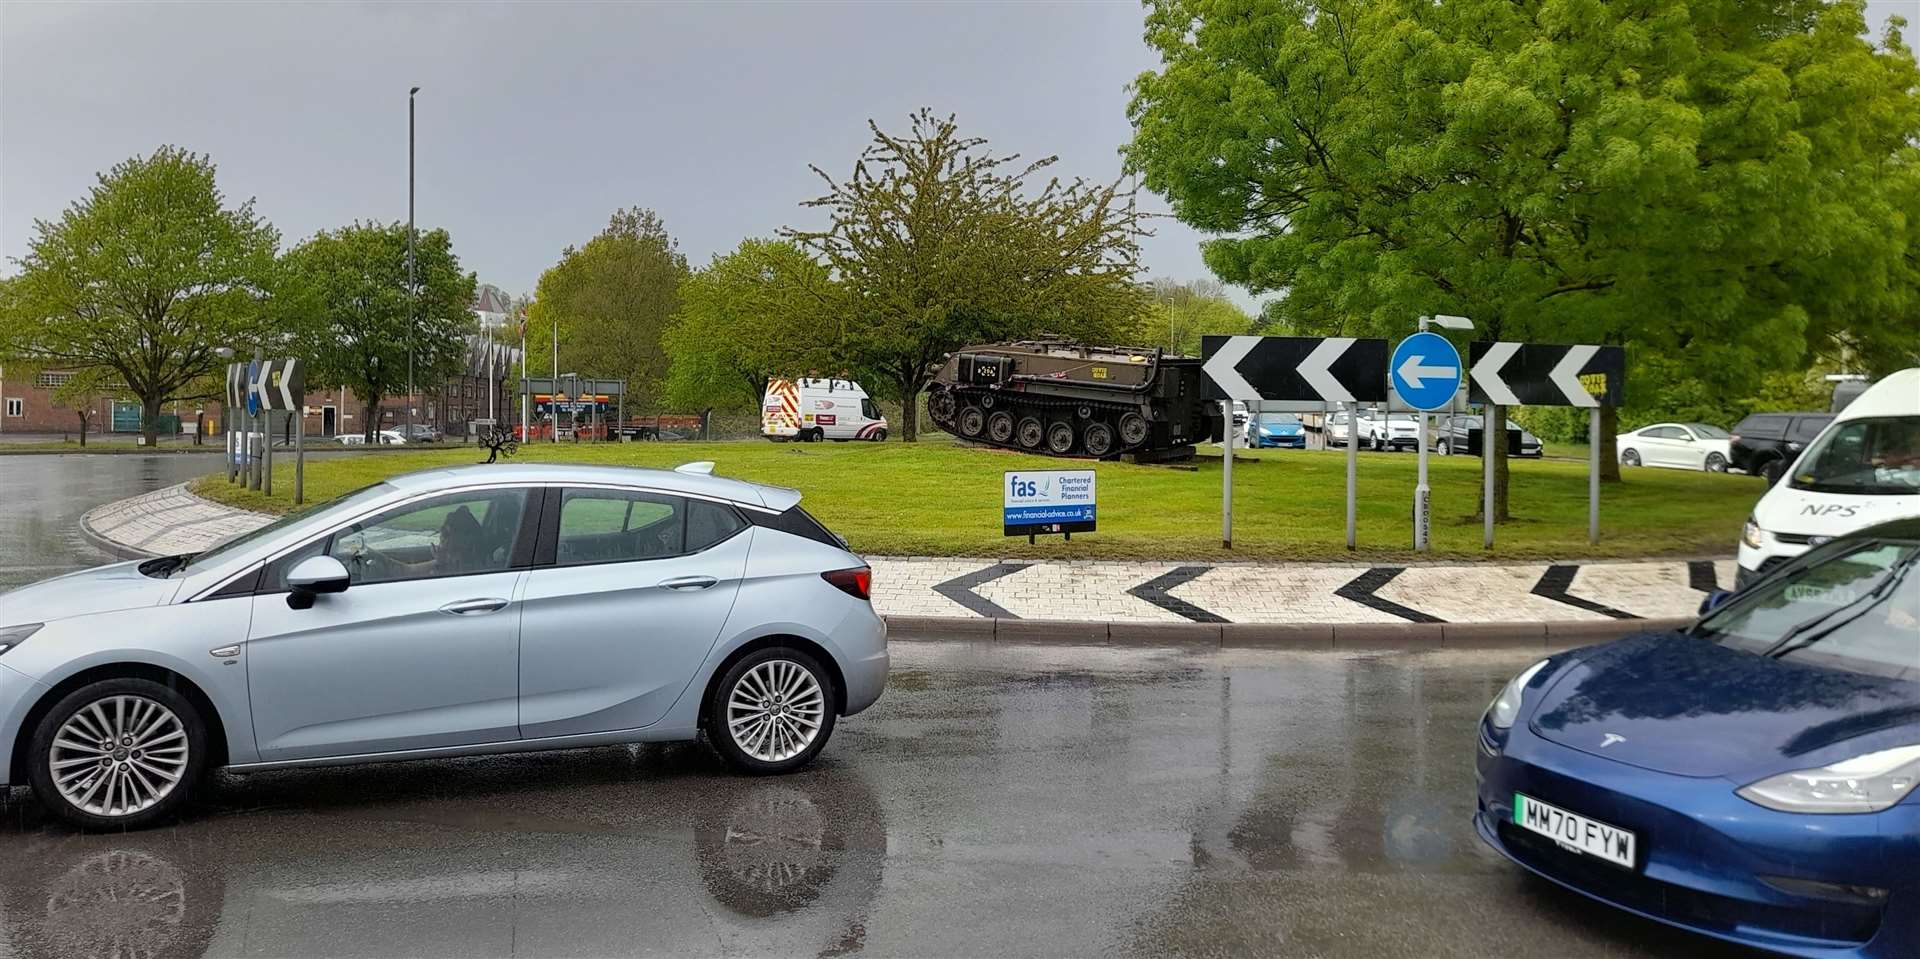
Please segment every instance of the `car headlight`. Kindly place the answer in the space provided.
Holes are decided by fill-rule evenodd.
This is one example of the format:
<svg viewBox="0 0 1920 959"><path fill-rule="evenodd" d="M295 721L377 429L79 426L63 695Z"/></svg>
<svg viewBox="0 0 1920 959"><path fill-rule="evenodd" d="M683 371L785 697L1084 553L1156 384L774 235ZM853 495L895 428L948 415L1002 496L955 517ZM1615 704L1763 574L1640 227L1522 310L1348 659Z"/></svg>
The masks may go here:
<svg viewBox="0 0 1920 959"><path fill-rule="evenodd" d="M1763 531L1751 515L1744 524L1742 535L1742 542L1749 547L1759 549L1762 545Z"/></svg>
<svg viewBox="0 0 1920 959"><path fill-rule="evenodd" d="M38 623L31 623L0 628L0 654L3 654L43 627Z"/></svg>
<svg viewBox="0 0 1920 959"><path fill-rule="evenodd" d="M1548 664L1548 660L1542 660L1527 668L1508 683L1488 707L1486 714L1488 721L1497 729L1510 729L1517 718L1522 705L1523 692L1528 683Z"/></svg>
<svg viewBox="0 0 1920 959"><path fill-rule="evenodd" d="M1829 814L1880 812L1902 800L1920 780L1920 744L1874 752L1818 768L1785 773L1738 789L1737 794L1766 808L1787 812Z"/></svg>

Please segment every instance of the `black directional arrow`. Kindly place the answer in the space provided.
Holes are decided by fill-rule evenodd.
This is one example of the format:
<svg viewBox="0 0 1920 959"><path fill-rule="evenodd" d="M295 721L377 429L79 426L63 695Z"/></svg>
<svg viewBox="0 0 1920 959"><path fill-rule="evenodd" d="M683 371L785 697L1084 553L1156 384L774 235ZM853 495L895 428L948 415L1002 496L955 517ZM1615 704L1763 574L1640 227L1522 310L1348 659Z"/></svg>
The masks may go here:
<svg viewBox="0 0 1920 959"><path fill-rule="evenodd" d="M1569 590L1579 569L1577 565L1555 565L1549 567L1532 589L1532 594L1553 600L1573 607L1623 620L1641 619L1639 616L1570 594Z"/></svg>
<svg viewBox="0 0 1920 959"><path fill-rule="evenodd" d="M1000 563L937 584L932 588L938 593L983 617L1006 619L1020 619L1017 615L978 595L973 589L986 583L1015 573L1028 567L1031 563Z"/></svg>
<svg viewBox="0 0 1920 959"><path fill-rule="evenodd" d="M1192 621L1206 623L1225 623L1229 620L1185 600L1171 595L1169 591L1194 580L1211 570L1211 566L1182 566L1129 589L1127 593Z"/></svg>
<svg viewBox="0 0 1920 959"><path fill-rule="evenodd" d="M1404 567L1375 567L1367 570L1335 591L1338 596L1415 623L1444 623L1443 619L1393 602L1377 595L1376 591L1381 588L1404 571Z"/></svg>

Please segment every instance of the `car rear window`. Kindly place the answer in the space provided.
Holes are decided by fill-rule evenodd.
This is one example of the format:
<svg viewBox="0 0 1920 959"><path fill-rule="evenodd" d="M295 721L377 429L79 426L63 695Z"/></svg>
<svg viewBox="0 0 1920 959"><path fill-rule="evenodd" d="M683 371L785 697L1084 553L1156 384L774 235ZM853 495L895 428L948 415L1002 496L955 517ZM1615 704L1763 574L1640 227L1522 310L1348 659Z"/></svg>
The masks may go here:
<svg viewBox="0 0 1920 959"><path fill-rule="evenodd" d="M1799 417L1793 424L1789 432L1788 437L1795 440L1810 440L1818 435L1832 420L1831 416Z"/></svg>
<svg viewBox="0 0 1920 959"><path fill-rule="evenodd" d="M1752 415L1742 420L1735 428L1735 432L1745 435L1776 437L1783 435L1788 418L1784 416L1774 415Z"/></svg>

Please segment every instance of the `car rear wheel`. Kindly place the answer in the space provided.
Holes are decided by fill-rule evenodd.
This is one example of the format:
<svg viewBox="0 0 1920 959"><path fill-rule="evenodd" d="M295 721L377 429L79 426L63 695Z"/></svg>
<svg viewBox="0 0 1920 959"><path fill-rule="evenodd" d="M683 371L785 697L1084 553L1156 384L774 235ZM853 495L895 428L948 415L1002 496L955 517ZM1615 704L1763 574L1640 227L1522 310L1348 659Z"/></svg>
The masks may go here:
<svg viewBox="0 0 1920 959"><path fill-rule="evenodd" d="M1707 457L1705 463L1705 470L1709 472L1722 473L1727 471L1728 465L1726 460L1721 454L1715 453L1710 453Z"/></svg>
<svg viewBox="0 0 1920 959"><path fill-rule="evenodd" d="M1642 464L1640 456L1636 450L1629 448L1621 452L1620 459L1622 464L1629 467L1638 467Z"/></svg>
<svg viewBox="0 0 1920 959"><path fill-rule="evenodd" d="M64 697L40 720L32 739L30 780L39 799L55 815L86 830L120 830L144 827L178 812L205 769L207 753L205 722L191 702L175 690L148 680L127 678L95 682Z"/></svg>
<svg viewBox="0 0 1920 959"><path fill-rule="evenodd" d="M808 764L825 746L835 725L833 681L814 658L795 648L771 647L748 654L733 665L723 677L707 705L707 737L726 762L744 772L759 775L788 773Z"/></svg>
<svg viewBox="0 0 1920 959"><path fill-rule="evenodd" d="M1451 448L1449 439L1442 439L1438 444L1438 453L1444 456L1451 455Z"/></svg>
<svg viewBox="0 0 1920 959"><path fill-rule="evenodd" d="M883 428L875 430L870 436L869 439L874 442L884 442L887 438L887 430Z"/></svg>

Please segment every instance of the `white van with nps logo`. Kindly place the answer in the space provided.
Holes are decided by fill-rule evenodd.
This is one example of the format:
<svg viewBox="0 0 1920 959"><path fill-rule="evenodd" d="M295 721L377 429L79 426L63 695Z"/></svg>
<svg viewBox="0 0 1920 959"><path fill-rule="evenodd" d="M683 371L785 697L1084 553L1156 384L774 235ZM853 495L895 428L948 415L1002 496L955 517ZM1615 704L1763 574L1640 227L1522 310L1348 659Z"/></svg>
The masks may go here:
<svg viewBox="0 0 1920 959"><path fill-rule="evenodd" d="M1858 529L1896 519L1920 516L1920 367L1888 375L1848 404L1783 473L1783 480L1764 493L1744 527L1738 553L1737 585L1741 587L1807 549Z"/></svg>
<svg viewBox="0 0 1920 959"><path fill-rule="evenodd" d="M886 440L888 424L866 392L857 382L846 379L770 379L763 400L763 436L776 441L866 440L878 442Z"/></svg>

